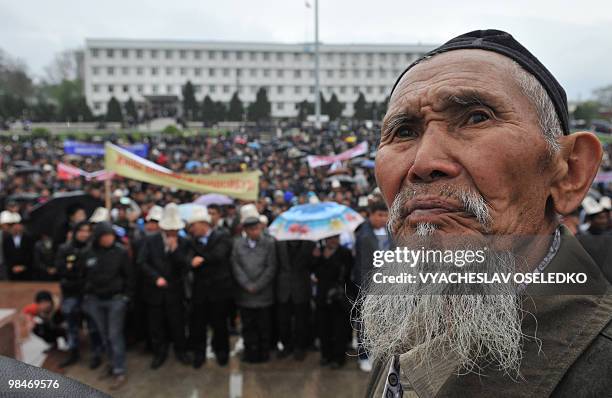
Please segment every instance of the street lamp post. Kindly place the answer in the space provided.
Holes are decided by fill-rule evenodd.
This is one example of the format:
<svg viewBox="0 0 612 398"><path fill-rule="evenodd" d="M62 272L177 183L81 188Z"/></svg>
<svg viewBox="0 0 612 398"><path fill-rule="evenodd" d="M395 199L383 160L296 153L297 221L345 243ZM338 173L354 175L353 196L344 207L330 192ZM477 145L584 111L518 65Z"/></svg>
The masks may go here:
<svg viewBox="0 0 612 398"><path fill-rule="evenodd" d="M315 41L314 45L315 55L315 124L316 128L321 128L321 114L320 91L319 66L319 29L318 6L318 0L315 0L315 7L314 11L315 17Z"/></svg>

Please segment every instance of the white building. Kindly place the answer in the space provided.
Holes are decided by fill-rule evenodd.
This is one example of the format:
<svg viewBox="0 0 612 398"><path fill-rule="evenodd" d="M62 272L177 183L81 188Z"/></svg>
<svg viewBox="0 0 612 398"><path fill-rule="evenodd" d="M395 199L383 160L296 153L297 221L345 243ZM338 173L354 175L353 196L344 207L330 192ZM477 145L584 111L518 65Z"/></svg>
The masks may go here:
<svg viewBox="0 0 612 398"><path fill-rule="evenodd" d="M236 90L245 106L254 100L259 87L266 87L274 117L291 117L297 114L296 104L304 100L315 102L314 48L312 43L299 44L194 41L99 39L86 39L84 80L86 98L94 114L106 113L106 104L113 95L122 103L132 97L139 107L147 104L155 110L165 112L177 106L183 86L188 80L194 85L198 102L208 95L214 100L228 102ZM362 44L320 44L320 90L328 101L333 92L345 105L345 116L353 115L353 103L361 91L368 101L384 101L397 77L408 64L435 46L427 45Z"/></svg>

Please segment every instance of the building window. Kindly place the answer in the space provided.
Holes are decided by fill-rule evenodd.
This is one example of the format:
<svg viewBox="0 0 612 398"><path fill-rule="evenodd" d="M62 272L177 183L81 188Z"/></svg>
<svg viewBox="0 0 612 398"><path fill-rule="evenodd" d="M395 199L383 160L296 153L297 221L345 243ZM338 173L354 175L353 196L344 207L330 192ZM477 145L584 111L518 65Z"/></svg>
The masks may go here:
<svg viewBox="0 0 612 398"><path fill-rule="evenodd" d="M294 77L297 78L301 78L301 70L298 69L294 71Z"/></svg>
<svg viewBox="0 0 612 398"><path fill-rule="evenodd" d="M136 52L136 58L141 59L143 56L143 50L139 49L137 49Z"/></svg>
<svg viewBox="0 0 612 398"><path fill-rule="evenodd" d="M195 68L194 71L195 76L201 76L201 73L202 69L200 68Z"/></svg>
<svg viewBox="0 0 612 398"><path fill-rule="evenodd" d="M309 92L310 94L314 94L315 92L315 87L313 86L309 86Z"/></svg>
<svg viewBox="0 0 612 398"><path fill-rule="evenodd" d="M333 78L333 70L329 69L331 70L327 70L327 77L329 78Z"/></svg>
<svg viewBox="0 0 612 398"><path fill-rule="evenodd" d="M166 87L166 91L169 95L170 94L173 92L173 86L171 85L167 85Z"/></svg>
<svg viewBox="0 0 612 398"><path fill-rule="evenodd" d="M229 57L229 52L227 51L222 51L222 58L223 60L227 60Z"/></svg>
<svg viewBox="0 0 612 398"><path fill-rule="evenodd" d="M294 53L294 61L298 62L301 61L301 54L299 53Z"/></svg>
<svg viewBox="0 0 612 398"><path fill-rule="evenodd" d="M382 52L379 56L380 61L382 62L386 62L387 60L387 54L383 53Z"/></svg>
<svg viewBox="0 0 612 398"><path fill-rule="evenodd" d="M94 109L96 110L100 110L102 106L102 103L100 102L95 102L94 105Z"/></svg>
<svg viewBox="0 0 612 398"><path fill-rule="evenodd" d="M258 89L258 87L256 86L251 86L251 93L256 93Z"/></svg>
<svg viewBox="0 0 612 398"><path fill-rule="evenodd" d="M99 71L99 68L95 66L93 67L92 68L92 74L94 75L98 75Z"/></svg>
<svg viewBox="0 0 612 398"><path fill-rule="evenodd" d="M346 78L346 71L344 70L340 70L339 75L340 78L342 79Z"/></svg>
<svg viewBox="0 0 612 398"><path fill-rule="evenodd" d="M379 88L379 92L380 94L384 94L386 91L386 87L384 86L380 86Z"/></svg>
<svg viewBox="0 0 612 398"><path fill-rule="evenodd" d="M122 75L128 75L129 73L129 68L127 66L123 66L125 67L122 67Z"/></svg>
<svg viewBox="0 0 612 398"><path fill-rule="evenodd" d="M216 56L216 55L215 51L208 51L208 57L210 60L214 60Z"/></svg>
<svg viewBox="0 0 612 398"><path fill-rule="evenodd" d="M94 48L95 49L91 49L91 56L95 58L97 58L99 54L98 51L98 49Z"/></svg>
<svg viewBox="0 0 612 398"><path fill-rule="evenodd" d="M240 51L236 51L235 56L236 54L236 60L242 60L242 52Z"/></svg>
<svg viewBox="0 0 612 398"><path fill-rule="evenodd" d="M171 67L166 67L166 75L171 76L173 72L173 68Z"/></svg>
<svg viewBox="0 0 612 398"><path fill-rule="evenodd" d="M399 60L399 55L397 54L393 54L392 57L392 61L393 63L397 63Z"/></svg>
<svg viewBox="0 0 612 398"><path fill-rule="evenodd" d="M223 88L223 93L229 93L230 91L230 86L228 85L224 85Z"/></svg>
<svg viewBox="0 0 612 398"><path fill-rule="evenodd" d="M277 72L277 76L278 78L282 78L284 75L284 71L282 69L278 69Z"/></svg>
<svg viewBox="0 0 612 398"><path fill-rule="evenodd" d="M326 89L327 93L331 95L333 92L333 88L332 86L328 86Z"/></svg>
<svg viewBox="0 0 612 398"><path fill-rule="evenodd" d="M143 85L137 85L137 92L140 94L144 93L143 92Z"/></svg>
<svg viewBox="0 0 612 398"><path fill-rule="evenodd" d="M250 69L250 76L252 77L256 77L257 75L257 69Z"/></svg>
<svg viewBox="0 0 612 398"><path fill-rule="evenodd" d="M195 93L200 93L202 90L202 86L200 85L194 85L194 89Z"/></svg>
<svg viewBox="0 0 612 398"><path fill-rule="evenodd" d="M107 74L110 75L114 75L114 67L110 66L108 67L107 68Z"/></svg>
<svg viewBox="0 0 612 398"><path fill-rule="evenodd" d="M277 86L277 94L283 94L283 86Z"/></svg>
<svg viewBox="0 0 612 398"><path fill-rule="evenodd" d="M228 77L230 75L230 71L229 68L223 68L223 75L224 77Z"/></svg>
<svg viewBox="0 0 612 398"><path fill-rule="evenodd" d="M284 58L284 54L282 52L278 52L277 54L276 52L276 61L282 62Z"/></svg>
<svg viewBox="0 0 612 398"><path fill-rule="evenodd" d="M372 86L367 86L366 89L366 93L368 94L372 94Z"/></svg>
<svg viewBox="0 0 612 398"><path fill-rule="evenodd" d="M262 53L263 55L263 59L264 61L268 61L270 57L270 54L268 52L264 52Z"/></svg>
<svg viewBox="0 0 612 398"><path fill-rule="evenodd" d="M279 111L284 109L284 103L280 102L276 104L277 110L279 110Z"/></svg>
<svg viewBox="0 0 612 398"><path fill-rule="evenodd" d="M345 94L346 92L346 87L344 86L340 86L339 91L340 94Z"/></svg>
<svg viewBox="0 0 612 398"><path fill-rule="evenodd" d="M360 91L358 86L354 86L353 89L353 93L355 94L359 94Z"/></svg>
<svg viewBox="0 0 612 398"><path fill-rule="evenodd" d="M257 53L255 52L250 52L250 55L249 56L251 61L255 61L257 58Z"/></svg>
<svg viewBox="0 0 612 398"><path fill-rule="evenodd" d="M309 70L309 76L310 78L314 78L315 77L315 73L314 70Z"/></svg>
<svg viewBox="0 0 612 398"><path fill-rule="evenodd" d="M215 93L216 91L216 86L214 85L210 85L209 88L210 93Z"/></svg>
<svg viewBox="0 0 612 398"><path fill-rule="evenodd" d="M265 77L269 77L270 73L270 70L268 69L263 69L263 76Z"/></svg>
<svg viewBox="0 0 612 398"><path fill-rule="evenodd" d="M107 49L106 54L107 52L107 57L109 58L113 58L114 56L114 50L112 49Z"/></svg>
<svg viewBox="0 0 612 398"><path fill-rule="evenodd" d="M333 53L327 53L326 56L326 60L329 62L333 62L334 58Z"/></svg>
<svg viewBox="0 0 612 398"><path fill-rule="evenodd" d="M215 75L215 70L214 68L210 68L209 71L209 75L210 77L214 77Z"/></svg>
<svg viewBox="0 0 612 398"><path fill-rule="evenodd" d="M383 69L382 68L379 72L381 78L386 78L387 76L387 71Z"/></svg>
<svg viewBox="0 0 612 398"><path fill-rule="evenodd" d="M127 93L129 90L129 86L127 85L123 85L122 87L122 91L125 93Z"/></svg>
<svg viewBox="0 0 612 398"><path fill-rule="evenodd" d="M235 71L236 77L241 77L242 75L242 70L240 69L236 69Z"/></svg>
<svg viewBox="0 0 612 398"><path fill-rule="evenodd" d="M185 76L187 73L187 68L183 67L181 67L180 70L180 74L181 76Z"/></svg>
<svg viewBox="0 0 612 398"><path fill-rule="evenodd" d="M294 89L294 93L297 94L301 94L301 86L295 86Z"/></svg>
<svg viewBox="0 0 612 398"><path fill-rule="evenodd" d="M355 78L359 78L360 76L360 71L358 70L353 70L353 77Z"/></svg>
<svg viewBox="0 0 612 398"><path fill-rule="evenodd" d="M122 57L124 58L128 58L129 56L129 50L127 49L122 49Z"/></svg>
<svg viewBox="0 0 612 398"><path fill-rule="evenodd" d="M136 70L136 74L140 76L141 75L143 74L143 67L137 67Z"/></svg>
<svg viewBox="0 0 612 398"><path fill-rule="evenodd" d="M179 54L180 59L186 59L187 55L187 54L186 50L181 50L180 49Z"/></svg>
<svg viewBox="0 0 612 398"><path fill-rule="evenodd" d="M152 76L156 76L158 74L158 70L157 67L152 67L151 70L151 74Z"/></svg>
<svg viewBox="0 0 612 398"><path fill-rule="evenodd" d="M157 94L158 92L158 87L157 85L153 85L152 88L152 92L153 94Z"/></svg>
<svg viewBox="0 0 612 398"><path fill-rule="evenodd" d="M99 90L99 85L95 85L95 83L92 87L93 92L97 93Z"/></svg>
<svg viewBox="0 0 612 398"><path fill-rule="evenodd" d="M373 77L373 73L372 70L366 70L366 78L371 78Z"/></svg>
<svg viewBox="0 0 612 398"><path fill-rule="evenodd" d="M194 53L194 58L197 59L201 59L201 51L199 50L195 50Z"/></svg>
<svg viewBox="0 0 612 398"><path fill-rule="evenodd" d="M108 87L108 91L109 93L113 93L114 91L114 87L113 85L109 85Z"/></svg>
<svg viewBox="0 0 612 398"><path fill-rule="evenodd" d="M165 58L167 59L171 59L172 57L172 50L165 50Z"/></svg>
<svg viewBox="0 0 612 398"><path fill-rule="evenodd" d="M157 58L157 50L151 50L150 53L150 57L154 59Z"/></svg>

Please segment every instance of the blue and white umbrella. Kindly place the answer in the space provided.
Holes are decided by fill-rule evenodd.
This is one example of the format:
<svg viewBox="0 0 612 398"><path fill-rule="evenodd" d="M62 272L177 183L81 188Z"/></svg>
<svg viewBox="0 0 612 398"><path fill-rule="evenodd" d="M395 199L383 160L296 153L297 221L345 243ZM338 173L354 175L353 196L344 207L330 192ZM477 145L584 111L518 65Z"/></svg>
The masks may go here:
<svg viewBox="0 0 612 398"><path fill-rule="evenodd" d="M190 219L193 212L196 208L202 208L206 209L206 206L194 203L185 203L187 204L182 204L178 206L180 216L182 220L187 221Z"/></svg>
<svg viewBox="0 0 612 398"><path fill-rule="evenodd" d="M278 240L302 240L317 241L346 232L352 232L365 220L360 214L348 207L334 202L322 202L322 203L298 205L291 208L276 218L269 228L269 233Z"/></svg>

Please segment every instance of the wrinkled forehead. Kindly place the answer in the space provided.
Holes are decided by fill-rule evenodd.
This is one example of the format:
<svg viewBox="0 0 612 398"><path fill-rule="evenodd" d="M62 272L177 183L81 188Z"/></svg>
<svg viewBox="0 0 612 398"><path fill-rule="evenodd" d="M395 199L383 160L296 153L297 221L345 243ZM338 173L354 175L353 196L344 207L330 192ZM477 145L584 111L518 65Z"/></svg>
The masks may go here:
<svg viewBox="0 0 612 398"><path fill-rule="evenodd" d="M465 50L456 50L434 55L433 57L422 60L405 73L395 88L389 102L389 109L403 105L407 102L419 99L426 93L432 99L445 99L456 94L474 92L492 101L496 99L500 101L512 94L520 94L520 90L513 72L519 67L510 59L502 55L486 50L467 49Z"/></svg>

